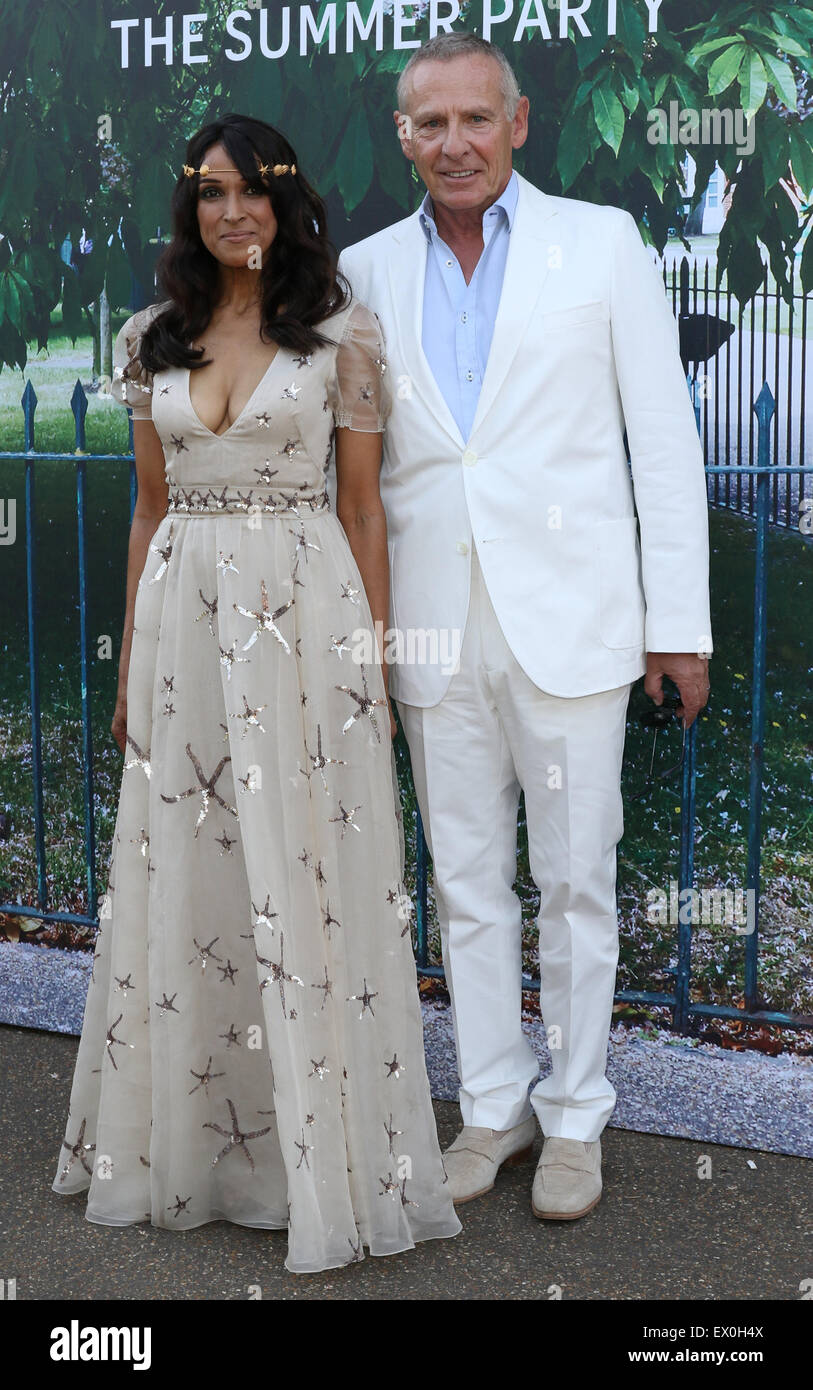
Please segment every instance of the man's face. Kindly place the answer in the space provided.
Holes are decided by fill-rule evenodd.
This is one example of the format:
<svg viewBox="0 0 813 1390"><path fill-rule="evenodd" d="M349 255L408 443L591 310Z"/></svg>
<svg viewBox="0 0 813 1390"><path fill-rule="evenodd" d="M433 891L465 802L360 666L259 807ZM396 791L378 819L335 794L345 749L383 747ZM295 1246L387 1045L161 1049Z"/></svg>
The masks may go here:
<svg viewBox="0 0 813 1390"><path fill-rule="evenodd" d="M453 211L485 210L501 194L512 172L512 150L521 146L527 137L528 98L521 97L513 122L506 115L500 80L501 72L498 62L484 55L463 56L447 61L426 60L415 66L405 112L394 112L404 154L412 160L434 203Z"/></svg>

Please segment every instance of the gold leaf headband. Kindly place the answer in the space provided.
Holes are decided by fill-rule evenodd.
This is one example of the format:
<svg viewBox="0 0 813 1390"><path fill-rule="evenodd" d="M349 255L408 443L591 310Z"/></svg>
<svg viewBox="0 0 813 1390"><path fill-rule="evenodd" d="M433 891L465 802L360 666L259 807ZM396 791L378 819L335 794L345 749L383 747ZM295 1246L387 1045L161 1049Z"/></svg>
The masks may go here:
<svg viewBox="0 0 813 1390"><path fill-rule="evenodd" d="M213 168L206 164L202 164L197 170L191 166L184 164L181 170L186 177L191 177L198 173L204 178L211 173L229 173L234 171L229 169L219 169ZM296 165L276 164L271 169L269 165L261 164L258 171L262 177L270 172L277 176L289 173L296 174Z"/></svg>

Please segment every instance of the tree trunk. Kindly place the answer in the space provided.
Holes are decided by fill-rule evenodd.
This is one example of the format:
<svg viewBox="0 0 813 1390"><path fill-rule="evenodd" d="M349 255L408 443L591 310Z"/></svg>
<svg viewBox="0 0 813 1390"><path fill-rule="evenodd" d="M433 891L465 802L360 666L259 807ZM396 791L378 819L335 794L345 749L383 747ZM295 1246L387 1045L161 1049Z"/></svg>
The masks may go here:
<svg viewBox="0 0 813 1390"><path fill-rule="evenodd" d="M109 395L112 382L112 342L110 306L107 294L106 287L103 287L99 298L99 334L101 378L101 389Z"/></svg>
<svg viewBox="0 0 813 1390"><path fill-rule="evenodd" d="M91 304L83 306L83 311L89 324L93 343L91 384L93 389L98 389L100 366L99 341L99 320L98 301Z"/></svg>

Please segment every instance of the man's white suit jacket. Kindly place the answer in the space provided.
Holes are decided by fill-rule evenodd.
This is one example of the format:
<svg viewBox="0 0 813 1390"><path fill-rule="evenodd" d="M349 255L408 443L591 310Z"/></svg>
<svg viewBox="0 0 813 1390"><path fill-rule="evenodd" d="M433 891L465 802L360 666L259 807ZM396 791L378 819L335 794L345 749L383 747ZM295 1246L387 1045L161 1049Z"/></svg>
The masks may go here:
<svg viewBox="0 0 813 1390"><path fill-rule="evenodd" d="M457 629L462 639L469 603L471 547L475 543L488 591L509 647L534 684L553 695L575 697L617 687L645 673L645 652L711 652L707 500L702 450L678 349L678 331L658 272L631 216L621 209L547 195L520 176L519 194L491 347L471 435L464 441L421 349L427 243L418 212L343 251L338 264L357 296L378 314L385 335L392 408L384 439L381 492L387 516L391 585L391 625L401 630ZM440 664L396 662L390 669L390 692L404 702L428 708L442 699L451 677ZM632 476L622 441L626 425Z"/></svg>

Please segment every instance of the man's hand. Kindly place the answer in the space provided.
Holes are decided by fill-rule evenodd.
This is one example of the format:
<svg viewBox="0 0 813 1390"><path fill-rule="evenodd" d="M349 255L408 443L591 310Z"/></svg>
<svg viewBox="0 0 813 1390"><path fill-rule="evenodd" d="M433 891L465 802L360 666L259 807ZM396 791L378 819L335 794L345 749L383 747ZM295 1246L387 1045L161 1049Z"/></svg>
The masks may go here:
<svg viewBox="0 0 813 1390"><path fill-rule="evenodd" d="M392 700L387 689L386 694L390 724L391 740L395 743L398 731L393 709Z"/></svg>
<svg viewBox="0 0 813 1390"><path fill-rule="evenodd" d="M647 657L647 668L644 685L646 693L659 706L663 701L662 679L665 675L675 683L679 691L681 702L677 710L686 729L691 726L700 710L707 704L710 687L708 675L708 658L692 653L660 653L648 652Z"/></svg>

